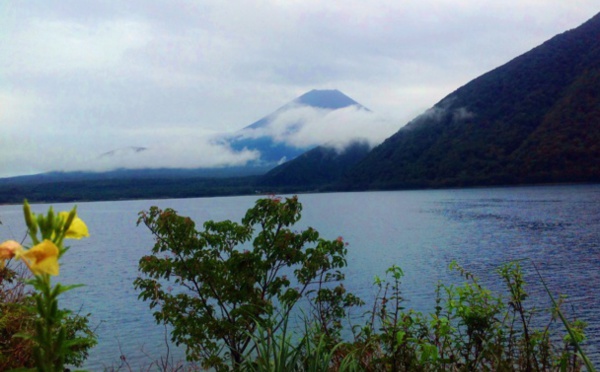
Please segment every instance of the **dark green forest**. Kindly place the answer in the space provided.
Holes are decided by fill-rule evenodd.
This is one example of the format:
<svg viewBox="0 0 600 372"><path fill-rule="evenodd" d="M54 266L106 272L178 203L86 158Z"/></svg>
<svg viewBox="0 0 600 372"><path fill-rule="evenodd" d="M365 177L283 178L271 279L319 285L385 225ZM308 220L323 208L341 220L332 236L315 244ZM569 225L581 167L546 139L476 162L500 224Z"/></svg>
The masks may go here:
<svg viewBox="0 0 600 372"><path fill-rule="evenodd" d="M341 183L348 189L380 189L545 183L580 182L599 182L600 178L598 141L600 137L600 14L578 28L554 37L540 46L477 78L449 95L425 113L415 119L367 155Z"/></svg>
<svg viewBox="0 0 600 372"><path fill-rule="evenodd" d="M256 177L224 178L136 178L81 180L65 182L54 181L42 183L33 181L26 183L13 184L9 183L0 184L0 203L21 203L25 198L34 202L59 202L82 201L111 200L154 199L202 197L222 196L246 194L253 194L261 191L255 189Z"/></svg>

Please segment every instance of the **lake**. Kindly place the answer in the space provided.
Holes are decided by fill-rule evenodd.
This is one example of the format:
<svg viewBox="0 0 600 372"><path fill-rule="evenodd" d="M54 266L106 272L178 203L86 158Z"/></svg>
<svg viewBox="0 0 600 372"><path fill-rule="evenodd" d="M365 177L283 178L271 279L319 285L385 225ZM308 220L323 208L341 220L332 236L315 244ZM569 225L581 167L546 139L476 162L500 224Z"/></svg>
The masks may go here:
<svg viewBox="0 0 600 372"><path fill-rule="evenodd" d="M457 282L458 276L447 269L452 259L480 277L483 283L493 288L503 288L494 272L500 263L518 259L531 259L522 263L532 301L542 306L550 303L530 262L535 263L554 293L569 295L564 310L588 322L588 349L597 361L600 334L600 185L578 185L442 190L313 194L299 195L304 210L298 229L313 226L324 238L334 239L341 235L349 244L345 286L368 302L374 297L373 277L382 276L389 266L396 263L404 270L403 291L407 306L424 312L433 309L435 287L438 280ZM164 328L156 325L147 305L138 299L132 283L137 276L137 261L153 247L152 237L145 226L136 227L137 213L154 205L171 208L194 219L199 226L206 220L239 220L260 196L78 203L79 214L89 227L91 238L71 242L72 249L62 258L60 281L68 284L81 283L86 285L64 295L60 305L91 314L92 327L97 327L99 345L91 351L86 367L93 371L120 364L120 356L124 354L135 371L166 353ZM0 206L0 239L22 239L25 232L20 206ZM49 205L37 204L31 207L36 212L44 212ZM171 345L170 353L181 359L184 353ZM68 210L73 204L54 204L55 210Z"/></svg>

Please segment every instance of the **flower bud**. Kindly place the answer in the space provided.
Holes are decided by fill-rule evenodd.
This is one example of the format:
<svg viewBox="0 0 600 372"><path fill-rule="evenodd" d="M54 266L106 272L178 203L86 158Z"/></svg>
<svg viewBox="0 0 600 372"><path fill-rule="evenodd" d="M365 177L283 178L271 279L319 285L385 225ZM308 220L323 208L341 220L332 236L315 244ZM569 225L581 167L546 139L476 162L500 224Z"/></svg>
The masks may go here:
<svg viewBox="0 0 600 372"><path fill-rule="evenodd" d="M27 200L25 200L23 205L23 209L25 221L30 233L32 236L36 235L38 230L37 228L37 224L34 219L34 217L31 211L29 204Z"/></svg>

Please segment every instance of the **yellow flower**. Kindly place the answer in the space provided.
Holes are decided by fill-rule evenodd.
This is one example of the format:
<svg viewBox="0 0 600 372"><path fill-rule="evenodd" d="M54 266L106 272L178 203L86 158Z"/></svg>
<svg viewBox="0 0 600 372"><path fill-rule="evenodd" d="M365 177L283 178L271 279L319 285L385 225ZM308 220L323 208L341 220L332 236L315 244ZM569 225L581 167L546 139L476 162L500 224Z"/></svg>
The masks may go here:
<svg viewBox="0 0 600 372"><path fill-rule="evenodd" d="M76 239L80 239L84 237L89 237L88 229L84 221L75 215L75 216L70 225L67 231L66 230L65 238ZM59 216L63 218L64 221L67 221L69 216L70 212L63 211L59 213Z"/></svg>
<svg viewBox="0 0 600 372"><path fill-rule="evenodd" d="M16 253L16 258L23 260L30 270L35 275L46 274L55 275L59 275L59 266L58 261L59 249L54 243L49 240L45 240L26 251L22 250Z"/></svg>
<svg viewBox="0 0 600 372"><path fill-rule="evenodd" d="M14 257L19 252L23 250L22 246L17 242L13 240L9 240L0 244L0 268L4 268L5 261Z"/></svg>

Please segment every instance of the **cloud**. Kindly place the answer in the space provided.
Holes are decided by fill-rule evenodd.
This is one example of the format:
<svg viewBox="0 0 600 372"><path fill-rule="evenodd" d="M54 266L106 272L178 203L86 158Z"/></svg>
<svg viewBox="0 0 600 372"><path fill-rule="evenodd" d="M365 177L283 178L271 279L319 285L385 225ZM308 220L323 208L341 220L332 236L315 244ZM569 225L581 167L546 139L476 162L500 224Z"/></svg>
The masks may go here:
<svg viewBox="0 0 600 372"><path fill-rule="evenodd" d="M451 120L453 123L470 119L476 116L475 112L470 111L465 107L451 108L452 102L455 102L455 97L450 96L437 105L428 109L421 114L417 116L402 129L405 130L411 130L415 128L418 128L426 122L433 123L438 123L444 120Z"/></svg>
<svg viewBox="0 0 600 372"><path fill-rule="evenodd" d="M170 133L159 131L150 133L135 132L118 142L112 142L106 138L98 137L95 144L85 141L69 146L55 146L52 141L37 141L22 133L0 138L0 177L8 177L20 174L34 174L52 171L106 171L121 168L141 169L148 168L210 168L242 165L261 156L258 152L249 150L235 151L225 144L214 142L215 134L201 134L181 135L176 131ZM142 144L146 151L134 151L134 147L127 145L132 143Z"/></svg>
<svg viewBox="0 0 600 372"><path fill-rule="evenodd" d="M244 150L237 152L225 145L215 143L208 138L191 140L179 140L175 143L167 143L146 149L142 151L136 151L130 147L108 156L95 157L87 164L75 168L97 171L103 171L121 168L135 169L156 168L185 168L189 169L202 168L212 168L243 165L252 160L256 160L260 155L257 151Z"/></svg>
<svg viewBox="0 0 600 372"><path fill-rule="evenodd" d="M128 51L143 46L148 42L147 37L149 30L149 24L127 20L120 20L108 21L96 26L92 26L78 22L59 20L35 19L25 22L26 27L12 29L11 36L20 42L6 44L1 61L4 66L9 68L8 72L13 76L25 77L30 76L51 76L62 77L80 71L89 73L114 71L123 67Z"/></svg>
<svg viewBox="0 0 600 372"><path fill-rule="evenodd" d="M240 132L241 137L256 138L266 136L274 138L277 142L281 142L293 147L306 148L325 144L340 149L345 147L353 141L360 140L368 142L371 146L375 146L398 130L399 126L397 121L356 106L349 106L345 108L334 110L321 109L302 105L298 105L275 115L266 126L256 129L246 129Z"/></svg>
<svg viewBox="0 0 600 372"><path fill-rule="evenodd" d="M461 121L473 118L475 115L474 113L463 107L454 110L453 113L453 121Z"/></svg>

